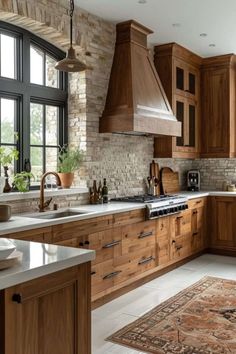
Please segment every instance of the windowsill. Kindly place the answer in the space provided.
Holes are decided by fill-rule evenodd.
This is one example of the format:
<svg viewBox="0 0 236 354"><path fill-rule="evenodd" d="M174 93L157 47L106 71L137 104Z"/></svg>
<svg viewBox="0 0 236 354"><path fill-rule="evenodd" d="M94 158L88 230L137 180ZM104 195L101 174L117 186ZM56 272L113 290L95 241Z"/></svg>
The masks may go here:
<svg viewBox="0 0 236 354"><path fill-rule="evenodd" d="M13 192L0 194L0 203L3 202L7 202L19 200L24 200L28 199L39 198L40 194L40 190L34 190L36 191L31 191L23 193L17 192ZM87 187L74 187L76 188L64 189L57 189L49 190L45 189L45 196L63 196L81 194L88 193L89 191Z"/></svg>

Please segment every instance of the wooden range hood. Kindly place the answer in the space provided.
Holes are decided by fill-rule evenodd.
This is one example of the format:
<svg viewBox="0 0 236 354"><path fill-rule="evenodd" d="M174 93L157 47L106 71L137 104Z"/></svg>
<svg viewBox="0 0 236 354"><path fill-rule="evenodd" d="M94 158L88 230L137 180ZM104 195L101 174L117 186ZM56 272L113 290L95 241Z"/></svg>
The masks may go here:
<svg viewBox="0 0 236 354"><path fill-rule="evenodd" d="M174 116L162 86L151 57L147 48L147 37L152 31L133 20L120 23L116 26L117 31L116 44L105 107L102 117L100 119L100 133L119 133L137 135L156 135L181 136L181 124Z"/></svg>

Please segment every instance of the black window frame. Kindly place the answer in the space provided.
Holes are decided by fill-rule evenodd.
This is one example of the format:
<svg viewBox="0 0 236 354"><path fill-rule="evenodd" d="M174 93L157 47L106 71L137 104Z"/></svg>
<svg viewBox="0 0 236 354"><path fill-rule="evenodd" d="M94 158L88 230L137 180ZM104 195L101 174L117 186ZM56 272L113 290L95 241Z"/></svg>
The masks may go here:
<svg viewBox="0 0 236 354"><path fill-rule="evenodd" d="M30 158L30 103L35 102L48 105L54 105L59 107L59 133L58 140L60 146L68 143L68 110L67 106L68 92L68 74L60 71L58 75L59 84L59 88L55 88L47 86L30 83L30 45L37 47L56 60L60 60L65 57L65 53L50 43L19 27L0 21L0 33L16 37L16 79L12 79L0 76L0 97L16 98L18 100L17 109L17 122L16 126L18 133L17 149L20 152L19 157L15 164L15 171L19 172L24 170L25 161ZM38 189L38 186L34 186L30 189ZM45 168L45 162L43 162L43 168Z"/></svg>

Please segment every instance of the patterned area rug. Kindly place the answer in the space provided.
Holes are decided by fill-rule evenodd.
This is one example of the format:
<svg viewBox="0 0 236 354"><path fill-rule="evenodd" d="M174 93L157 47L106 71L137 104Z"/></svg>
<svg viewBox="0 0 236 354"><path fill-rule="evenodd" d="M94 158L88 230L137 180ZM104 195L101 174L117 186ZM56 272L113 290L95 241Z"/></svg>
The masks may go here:
<svg viewBox="0 0 236 354"><path fill-rule="evenodd" d="M205 277L198 282L159 305L137 320L118 331L107 339L110 341L149 353L162 354L210 354L236 353L236 281L210 277Z"/></svg>

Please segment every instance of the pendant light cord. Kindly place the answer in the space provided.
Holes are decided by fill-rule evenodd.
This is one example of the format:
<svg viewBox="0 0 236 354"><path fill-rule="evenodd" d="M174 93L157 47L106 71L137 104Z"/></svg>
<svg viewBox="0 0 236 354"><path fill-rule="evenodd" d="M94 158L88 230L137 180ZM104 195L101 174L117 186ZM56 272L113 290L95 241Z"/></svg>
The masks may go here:
<svg viewBox="0 0 236 354"><path fill-rule="evenodd" d="M72 21L74 10L74 0L70 0L70 8L69 12L70 18L70 47L72 47L72 35L73 21Z"/></svg>

